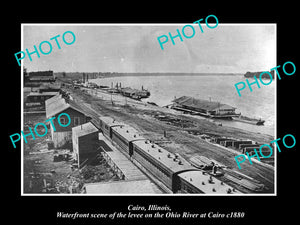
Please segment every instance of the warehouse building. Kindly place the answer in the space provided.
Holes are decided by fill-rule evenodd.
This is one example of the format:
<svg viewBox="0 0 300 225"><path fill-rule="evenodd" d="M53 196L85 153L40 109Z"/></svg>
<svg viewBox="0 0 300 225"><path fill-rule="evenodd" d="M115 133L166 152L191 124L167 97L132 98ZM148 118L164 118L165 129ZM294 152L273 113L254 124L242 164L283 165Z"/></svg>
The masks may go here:
<svg viewBox="0 0 300 225"><path fill-rule="evenodd" d="M233 116L237 116L241 114L239 114L234 113L236 108L229 105L223 103L210 101L201 99L196 99L192 97L187 96L183 96L181 97L173 100L174 104L173 104L172 108L177 110L189 112L197 114L214 118L229 118Z"/></svg>
<svg viewBox="0 0 300 225"><path fill-rule="evenodd" d="M50 127L51 133L51 137L55 148L59 148L66 144L71 144L72 138L72 128L90 121L91 117L85 113L81 106L72 100L63 98L61 95L57 95L45 101L46 111L46 115L47 119L54 117L57 119L52 120L54 125L55 129L51 125ZM63 127L59 125L57 118L60 113L66 113L70 116L71 120L70 126ZM59 118L62 125L63 124L68 124L68 118L64 115Z"/></svg>

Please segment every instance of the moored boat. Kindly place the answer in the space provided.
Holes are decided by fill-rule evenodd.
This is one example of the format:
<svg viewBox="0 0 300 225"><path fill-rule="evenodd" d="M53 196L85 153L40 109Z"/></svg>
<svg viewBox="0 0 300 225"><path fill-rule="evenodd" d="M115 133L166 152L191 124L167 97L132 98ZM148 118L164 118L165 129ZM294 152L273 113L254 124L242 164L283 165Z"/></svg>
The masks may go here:
<svg viewBox="0 0 300 225"><path fill-rule="evenodd" d="M124 87L122 88L118 88L118 89L123 96L129 97L134 99L139 100L142 98L146 98L150 96L150 92L149 91L144 89L140 90L135 89L128 87Z"/></svg>
<svg viewBox="0 0 300 225"><path fill-rule="evenodd" d="M258 125L264 125L265 120L253 118L251 118L244 116L240 115L239 117L232 118L237 121L251 124Z"/></svg>
<svg viewBox="0 0 300 225"><path fill-rule="evenodd" d="M171 108L177 110L187 112L193 115L198 115L215 119L232 119L232 117L236 117L241 115L237 113L235 111L236 108L224 103L216 102L209 100L197 99L192 97L186 96L182 96L182 97L172 100L173 104Z"/></svg>

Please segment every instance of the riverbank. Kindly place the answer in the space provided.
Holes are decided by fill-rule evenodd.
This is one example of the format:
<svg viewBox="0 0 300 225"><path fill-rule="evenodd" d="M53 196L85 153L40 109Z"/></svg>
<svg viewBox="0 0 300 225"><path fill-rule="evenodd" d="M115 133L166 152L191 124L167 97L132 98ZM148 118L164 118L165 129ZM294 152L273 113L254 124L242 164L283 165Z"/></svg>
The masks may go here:
<svg viewBox="0 0 300 225"><path fill-rule="evenodd" d="M267 134L274 136L275 132L275 110L275 96L276 94L274 85L272 83L267 89L263 89L254 94L250 93L241 98L238 97L232 88L234 83L239 82L241 78L237 76L216 76L205 75L201 76L162 76L158 77L146 76L141 77L135 76L130 77L130 76L114 78L93 79L89 81L99 85L112 87L111 86L121 82L122 87L129 87L137 89L145 88L151 92L151 94L148 99L143 99L144 102L153 102L160 106L170 105L174 99L183 96L190 96L196 99L210 100L216 102L227 104L236 108L236 113L240 113L244 116L265 120L264 126L255 126L237 121L227 121L223 120L217 122L221 122L223 126L228 126L238 128L249 131Z"/></svg>
<svg viewBox="0 0 300 225"><path fill-rule="evenodd" d="M218 124L205 119L187 116L173 110L156 106L124 97L124 96L110 94L105 92L87 88L75 89L70 89L66 90L70 92L73 98L84 107L86 111L94 117L103 116L110 116L131 126L138 130L143 136L159 144L171 152L178 153L187 159L195 155L202 155L218 161L230 168L253 178L259 181L265 185L267 189L267 193L274 193L274 169L255 163L253 165L247 164L239 171L234 158L237 154L212 144L186 131L191 130L196 130L203 133L242 139L249 139L261 143L268 143L275 138L270 135L257 133L230 127L218 126ZM169 120L163 121L158 117L168 117L173 118L173 122Z"/></svg>

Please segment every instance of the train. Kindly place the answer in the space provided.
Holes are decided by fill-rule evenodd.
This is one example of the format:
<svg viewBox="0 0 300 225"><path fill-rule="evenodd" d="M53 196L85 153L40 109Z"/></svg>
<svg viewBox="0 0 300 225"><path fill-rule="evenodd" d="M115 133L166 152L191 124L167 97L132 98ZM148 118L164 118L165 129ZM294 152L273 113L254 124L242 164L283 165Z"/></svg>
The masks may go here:
<svg viewBox="0 0 300 225"><path fill-rule="evenodd" d="M217 194L233 194L240 193L239 191L219 180L209 174L194 167L186 160L177 153L172 153L149 140L145 138L134 128L122 122L119 122L112 118L107 116L99 117L99 125L103 135L119 148L124 154L134 162L136 162L142 166L158 180L174 193L194 193Z"/></svg>

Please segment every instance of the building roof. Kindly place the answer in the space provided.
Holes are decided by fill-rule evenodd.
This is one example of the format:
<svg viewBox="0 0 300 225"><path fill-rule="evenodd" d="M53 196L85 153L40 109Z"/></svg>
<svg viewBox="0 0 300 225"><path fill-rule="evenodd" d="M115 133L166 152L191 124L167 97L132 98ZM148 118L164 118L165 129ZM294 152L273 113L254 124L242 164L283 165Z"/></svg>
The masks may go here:
<svg viewBox="0 0 300 225"><path fill-rule="evenodd" d="M131 181L127 180L127 181L104 182L94 183L87 183L84 185L87 194L156 194L154 187L154 183L153 185L149 180L135 180Z"/></svg>
<svg viewBox="0 0 300 225"><path fill-rule="evenodd" d="M38 92L30 92L27 96L27 97L30 96L54 96L59 93L57 92L40 92L42 93Z"/></svg>
<svg viewBox="0 0 300 225"><path fill-rule="evenodd" d="M200 171L188 171L186 172L180 173L178 176L189 183L196 187L200 190L206 194L227 194L229 188L232 194L242 193L236 190L233 191L233 188L230 186L211 176L208 173ZM208 181L211 179L211 182Z"/></svg>
<svg viewBox="0 0 300 225"><path fill-rule="evenodd" d="M190 165L187 161L178 154L175 154L171 153L165 149L153 143L150 143L150 141L141 140L139 141L135 141L133 144L135 145L146 154L147 154L159 163L172 170L173 173L176 173L180 171L189 170L195 170L195 168Z"/></svg>
<svg viewBox="0 0 300 225"><path fill-rule="evenodd" d="M98 132L98 130L91 122L87 122L89 123L82 124L78 126L72 128L72 134L73 134L78 137L84 136L92 133Z"/></svg>
<svg viewBox="0 0 300 225"><path fill-rule="evenodd" d="M235 109L235 108L229 105L217 102L207 101L209 100L196 99L192 97L187 96L183 96L179 98L178 98L172 101L174 102L181 105L189 107L197 108L208 111L213 111L217 109Z"/></svg>
<svg viewBox="0 0 300 225"><path fill-rule="evenodd" d="M46 77L43 76L39 77L40 76L36 76L34 77L30 77L30 81L42 81L43 80L47 81L52 80L50 81L55 80L54 77L46 76L48 77L44 76Z"/></svg>
<svg viewBox="0 0 300 225"><path fill-rule="evenodd" d="M42 83L39 87L39 91L42 92L55 91L59 91L61 88L61 84L59 83Z"/></svg>
<svg viewBox="0 0 300 225"><path fill-rule="evenodd" d="M45 104L48 105L54 102L60 100L58 99L62 99L62 97L59 93L59 91L56 95L51 98L50 98L46 100L45 99Z"/></svg>
<svg viewBox="0 0 300 225"><path fill-rule="evenodd" d="M50 71L38 71L30 72L28 73L30 77L39 76L45 76L47 77L52 76L53 78L53 71L49 70Z"/></svg>
<svg viewBox="0 0 300 225"><path fill-rule="evenodd" d="M56 95L51 98L45 101L46 111L46 117L49 118L54 116L64 111L69 108L71 108L83 114L87 115L87 113L75 102L69 99L70 100L66 100L59 95Z"/></svg>

